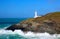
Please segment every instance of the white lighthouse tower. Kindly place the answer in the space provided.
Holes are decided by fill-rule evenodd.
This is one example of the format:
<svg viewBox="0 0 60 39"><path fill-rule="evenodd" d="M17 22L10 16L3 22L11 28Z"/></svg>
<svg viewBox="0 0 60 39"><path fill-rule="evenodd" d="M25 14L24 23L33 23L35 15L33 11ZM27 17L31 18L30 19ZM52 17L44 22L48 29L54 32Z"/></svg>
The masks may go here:
<svg viewBox="0 0 60 39"><path fill-rule="evenodd" d="M37 12L36 10L35 13L34 18L37 18L38 17Z"/></svg>

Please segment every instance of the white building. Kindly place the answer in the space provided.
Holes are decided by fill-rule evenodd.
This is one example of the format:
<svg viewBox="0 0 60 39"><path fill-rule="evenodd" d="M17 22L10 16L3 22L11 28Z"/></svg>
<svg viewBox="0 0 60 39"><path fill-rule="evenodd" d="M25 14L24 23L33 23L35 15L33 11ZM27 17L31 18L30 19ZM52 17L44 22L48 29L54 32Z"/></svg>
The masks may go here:
<svg viewBox="0 0 60 39"><path fill-rule="evenodd" d="M35 13L34 18L41 17L40 15L39 17L36 10Z"/></svg>

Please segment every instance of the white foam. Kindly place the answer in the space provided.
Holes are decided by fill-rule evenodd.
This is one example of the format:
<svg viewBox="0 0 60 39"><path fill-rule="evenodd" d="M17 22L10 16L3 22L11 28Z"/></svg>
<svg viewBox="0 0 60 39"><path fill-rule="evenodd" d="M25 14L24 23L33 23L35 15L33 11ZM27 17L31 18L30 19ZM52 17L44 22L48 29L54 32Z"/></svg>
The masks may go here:
<svg viewBox="0 0 60 39"><path fill-rule="evenodd" d="M39 39L55 39L60 38L60 34L59 34L49 35L51 34L44 32L46 33L38 33L30 32L32 31L26 32L24 33L23 31L19 30L15 30L14 32L10 30L0 30L0 35L3 34L17 34L26 38L32 38L36 39L34 38Z"/></svg>

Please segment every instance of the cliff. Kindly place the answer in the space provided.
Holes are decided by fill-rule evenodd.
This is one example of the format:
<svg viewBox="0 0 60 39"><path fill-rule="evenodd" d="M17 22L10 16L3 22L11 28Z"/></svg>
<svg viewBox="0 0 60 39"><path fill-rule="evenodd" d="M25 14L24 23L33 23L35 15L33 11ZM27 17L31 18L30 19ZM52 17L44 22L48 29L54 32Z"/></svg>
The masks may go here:
<svg viewBox="0 0 60 39"><path fill-rule="evenodd" d="M59 31L60 27L60 12L52 12L54 13L50 13L43 16L42 17L32 18L25 20L17 24L12 25L5 30L10 30L15 31L13 30L19 29L25 32L27 31L38 32L42 33L47 32L51 34L60 34L60 29Z"/></svg>

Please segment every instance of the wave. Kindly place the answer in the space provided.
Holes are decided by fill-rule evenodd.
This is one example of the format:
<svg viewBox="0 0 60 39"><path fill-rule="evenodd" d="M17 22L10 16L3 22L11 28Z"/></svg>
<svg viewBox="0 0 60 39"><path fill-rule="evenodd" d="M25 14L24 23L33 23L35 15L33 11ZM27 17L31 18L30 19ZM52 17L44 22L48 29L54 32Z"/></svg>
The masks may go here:
<svg viewBox="0 0 60 39"><path fill-rule="evenodd" d="M24 32L20 30L15 30L14 32L10 30L0 30L0 35L16 35L16 34L23 37L29 39L33 39L31 38L36 39L59 39L60 38L60 34L55 34L51 35L48 33L47 32L43 33L35 33L30 31L26 32Z"/></svg>

